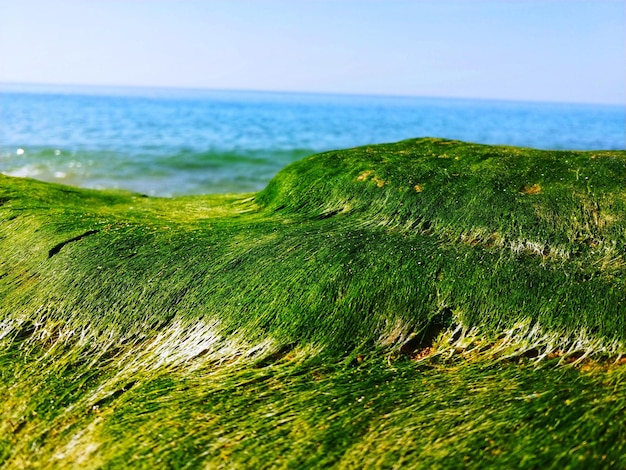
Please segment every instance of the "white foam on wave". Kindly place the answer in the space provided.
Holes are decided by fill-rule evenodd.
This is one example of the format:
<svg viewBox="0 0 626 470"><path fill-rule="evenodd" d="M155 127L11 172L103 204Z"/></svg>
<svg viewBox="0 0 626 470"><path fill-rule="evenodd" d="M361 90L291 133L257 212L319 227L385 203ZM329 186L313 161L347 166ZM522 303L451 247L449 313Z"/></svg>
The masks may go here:
<svg viewBox="0 0 626 470"><path fill-rule="evenodd" d="M2 172L2 174L9 176L22 177L30 177L32 178L40 176L42 174L42 170L38 167L34 165L27 165Z"/></svg>

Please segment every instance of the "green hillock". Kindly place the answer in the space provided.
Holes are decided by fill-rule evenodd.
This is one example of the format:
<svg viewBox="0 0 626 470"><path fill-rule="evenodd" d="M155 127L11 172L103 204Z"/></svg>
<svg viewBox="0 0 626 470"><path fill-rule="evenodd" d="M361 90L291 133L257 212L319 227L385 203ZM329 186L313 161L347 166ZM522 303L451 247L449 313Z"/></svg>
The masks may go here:
<svg viewBox="0 0 626 470"><path fill-rule="evenodd" d="M422 139L317 154L287 166L258 194L194 196L167 199L117 191L95 191L0 175L0 397L0 464L5 468L545 468L626 468L626 369L622 355L626 349L625 237L626 233L626 151L570 152L479 145L439 139Z"/></svg>

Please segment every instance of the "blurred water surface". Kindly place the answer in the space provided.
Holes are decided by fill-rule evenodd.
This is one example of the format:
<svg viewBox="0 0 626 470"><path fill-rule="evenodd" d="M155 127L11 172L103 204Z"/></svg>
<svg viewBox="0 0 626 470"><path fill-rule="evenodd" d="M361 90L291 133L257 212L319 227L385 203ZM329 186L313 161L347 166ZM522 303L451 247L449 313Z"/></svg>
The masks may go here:
<svg viewBox="0 0 626 470"><path fill-rule="evenodd" d="M165 196L191 194L258 191L284 166L307 155L327 150L427 136L457 139L481 143L513 145L549 149L626 149L626 110L619 106L514 102L427 98L158 89L30 86L5 85L0 88L0 173L93 188L121 188L152 195Z"/></svg>

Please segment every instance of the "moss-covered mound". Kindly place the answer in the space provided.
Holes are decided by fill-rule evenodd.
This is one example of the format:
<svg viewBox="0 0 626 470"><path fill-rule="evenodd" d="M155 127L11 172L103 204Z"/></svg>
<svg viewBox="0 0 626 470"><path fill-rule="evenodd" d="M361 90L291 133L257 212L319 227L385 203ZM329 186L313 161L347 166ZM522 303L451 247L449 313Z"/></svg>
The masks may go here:
<svg viewBox="0 0 626 470"><path fill-rule="evenodd" d="M626 349L626 299L624 255L626 228L626 151L569 152L486 146L436 139L423 139L319 154L286 167L260 194L159 199L119 192L85 190L8 177L0 178L0 394L0 463L7 468L145 468L460 467L626 467L626 372L621 355Z"/></svg>

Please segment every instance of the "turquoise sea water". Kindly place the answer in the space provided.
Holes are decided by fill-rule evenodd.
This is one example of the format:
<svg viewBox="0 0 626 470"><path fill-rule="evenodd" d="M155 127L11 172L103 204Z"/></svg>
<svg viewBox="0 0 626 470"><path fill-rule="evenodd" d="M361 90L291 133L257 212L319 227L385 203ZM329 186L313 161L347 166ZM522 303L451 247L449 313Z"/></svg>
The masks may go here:
<svg viewBox="0 0 626 470"><path fill-rule="evenodd" d="M262 189L277 171L289 163L310 154L327 150L427 136L457 139L482 143L514 145L548 149L626 149L626 110L619 106L531 103L449 99L184 90L5 86L0 87L0 172L91 188L122 188L152 195L169 195L254 191Z"/></svg>

